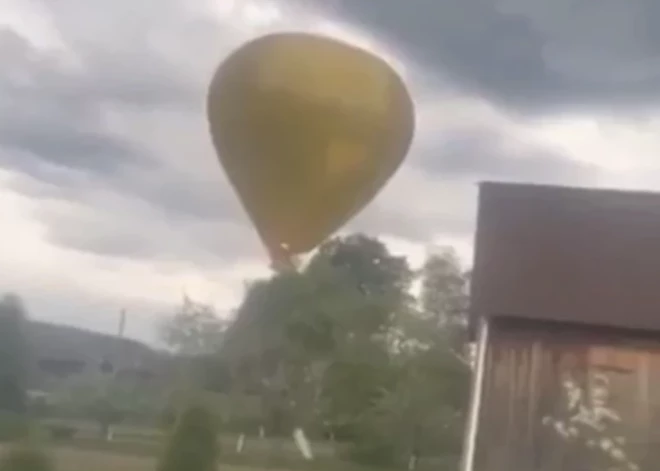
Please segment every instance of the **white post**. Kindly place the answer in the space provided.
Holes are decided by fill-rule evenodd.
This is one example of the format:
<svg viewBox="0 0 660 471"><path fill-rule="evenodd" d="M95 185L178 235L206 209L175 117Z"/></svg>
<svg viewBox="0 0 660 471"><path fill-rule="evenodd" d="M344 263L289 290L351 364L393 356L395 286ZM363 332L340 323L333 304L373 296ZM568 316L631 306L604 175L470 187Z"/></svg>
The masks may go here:
<svg viewBox="0 0 660 471"><path fill-rule="evenodd" d="M313 460L314 456L311 448L310 443L305 434L303 429L299 427L296 427L293 433L293 438L296 445L298 449L306 460Z"/></svg>
<svg viewBox="0 0 660 471"><path fill-rule="evenodd" d="M462 466L462 471L474 471L474 460L478 428L482 401L485 363L488 344L489 325L487 320L481 319L479 327L479 331L477 347L477 359L473 376L472 389L466 434L464 452Z"/></svg>
<svg viewBox="0 0 660 471"><path fill-rule="evenodd" d="M245 440L245 434L241 433L243 434L240 434L237 440L236 447L236 452L237 454L241 454L244 448Z"/></svg>

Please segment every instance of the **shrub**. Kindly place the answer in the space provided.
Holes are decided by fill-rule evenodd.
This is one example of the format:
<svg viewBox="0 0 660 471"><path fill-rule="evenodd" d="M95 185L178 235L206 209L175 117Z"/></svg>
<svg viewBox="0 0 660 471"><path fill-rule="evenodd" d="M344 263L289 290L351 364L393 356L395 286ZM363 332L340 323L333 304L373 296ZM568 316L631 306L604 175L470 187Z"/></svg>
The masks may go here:
<svg viewBox="0 0 660 471"><path fill-rule="evenodd" d="M56 441L67 441L72 440L78 431L76 427L70 425L62 424L53 424L45 426L51 438Z"/></svg>
<svg viewBox="0 0 660 471"><path fill-rule="evenodd" d="M52 471L54 467L50 458L47 454L35 446L26 444L21 444L11 448L0 457L0 471Z"/></svg>
<svg viewBox="0 0 660 471"><path fill-rule="evenodd" d="M12 441L23 438L27 435L29 427L26 419L23 415L4 411L0 411L0 443L3 442Z"/></svg>
<svg viewBox="0 0 660 471"><path fill-rule="evenodd" d="M215 420L211 413L203 407L195 405L187 408L181 415L159 464L158 471L211 471L215 470L219 449Z"/></svg>

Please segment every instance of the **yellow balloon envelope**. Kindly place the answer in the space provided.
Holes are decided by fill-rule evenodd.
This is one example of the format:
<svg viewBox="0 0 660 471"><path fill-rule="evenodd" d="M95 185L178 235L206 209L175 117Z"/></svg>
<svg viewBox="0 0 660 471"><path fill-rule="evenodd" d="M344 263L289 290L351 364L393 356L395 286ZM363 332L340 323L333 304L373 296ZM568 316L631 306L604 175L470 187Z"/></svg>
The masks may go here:
<svg viewBox="0 0 660 471"><path fill-rule="evenodd" d="M372 199L402 163L411 143L414 129L414 106L403 81L385 61L366 51L333 39L302 33L283 33L265 36L245 44L220 65L210 85L207 107L212 139L222 165L274 261L288 260L290 256L310 251L343 225Z"/></svg>

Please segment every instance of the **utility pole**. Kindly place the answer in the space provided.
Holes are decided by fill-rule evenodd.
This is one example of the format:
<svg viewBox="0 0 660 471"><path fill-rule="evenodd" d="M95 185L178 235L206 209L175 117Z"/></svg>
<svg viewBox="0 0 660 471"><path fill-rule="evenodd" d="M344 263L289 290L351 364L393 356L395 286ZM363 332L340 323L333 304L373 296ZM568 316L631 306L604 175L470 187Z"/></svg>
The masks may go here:
<svg viewBox="0 0 660 471"><path fill-rule="evenodd" d="M120 312L119 322L118 329L118 338L122 339L124 334L126 323L126 310L124 307Z"/></svg>
<svg viewBox="0 0 660 471"><path fill-rule="evenodd" d="M127 315L126 309L122 308L119 313L118 326L116 338L115 354L113 359L114 363L110 377L110 382L109 386L112 391L112 385L116 382L118 373L122 365L121 358L123 351L121 339L123 339L126 325ZM114 432L112 424L108 425L106 440L110 442L113 438Z"/></svg>

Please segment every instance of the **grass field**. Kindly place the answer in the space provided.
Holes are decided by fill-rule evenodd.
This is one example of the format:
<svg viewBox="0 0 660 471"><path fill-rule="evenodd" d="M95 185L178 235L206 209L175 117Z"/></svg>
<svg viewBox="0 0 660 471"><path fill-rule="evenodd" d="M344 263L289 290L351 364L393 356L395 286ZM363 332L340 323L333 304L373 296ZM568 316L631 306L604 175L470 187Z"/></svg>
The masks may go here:
<svg viewBox="0 0 660 471"><path fill-rule="evenodd" d="M156 457L130 454L124 454L111 451L85 450L72 447L54 447L49 450L55 462L56 469L60 471L153 471L156 467ZM249 466L230 465L219 463L218 469L222 471L287 471L273 468L264 468Z"/></svg>
<svg viewBox="0 0 660 471"><path fill-rule="evenodd" d="M79 432L74 439L57 442L46 440L45 444L55 463L57 471L152 471L156 469L157 460L166 442L164 434L155 428L117 427L113 441L106 441L99 438L93 427L77 424ZM243 452L239 454L235 450L237 436L229 434L220 437L220 456L218 462L218 471L392 471L359 465L351 461L344 460L333 444L329 442L317 441L312 445L316 458L312 462L304 460L291 439L283 438L264 438L252 437L247 440ZM428 460L419 461L419 471L437 471L454 470L455 466L447 466L447 461L434 459Z"/></svg>
<svg viewBox="0 0 660 471"><path fill-rule="evenodd" d="M57 470L66 471L148 471L155 470L156 458L150 457L99 451L81 450L73 448L69 448L61 447L52 449L52 455L54 459Z"/></svg>

